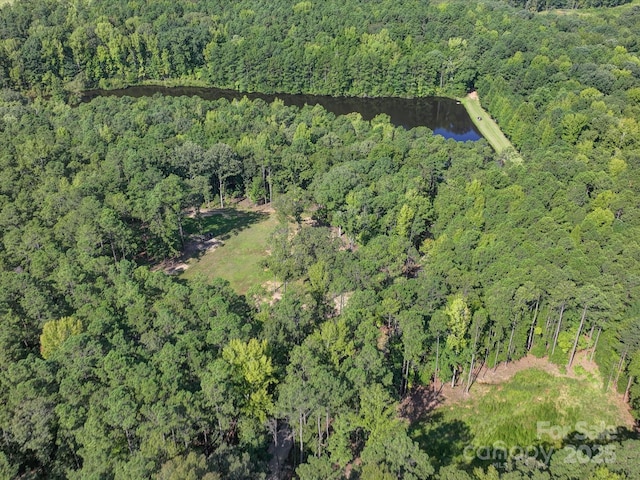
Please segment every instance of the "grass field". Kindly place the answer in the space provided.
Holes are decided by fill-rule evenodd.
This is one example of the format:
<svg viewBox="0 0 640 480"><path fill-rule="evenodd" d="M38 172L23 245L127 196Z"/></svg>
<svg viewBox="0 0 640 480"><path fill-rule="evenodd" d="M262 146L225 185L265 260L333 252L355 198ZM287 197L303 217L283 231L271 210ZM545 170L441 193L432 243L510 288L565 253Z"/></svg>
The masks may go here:
<svg viewBox="0 0 640 480"><path fill-rule="evenodd" d="M600 381L592 376L577 378L559 377L538 369L529 369L520 372L504 384L492 386L462 402L443 406L437 409L424 421L414 424L412 435L431 456L443 465L453 461L459 463L478 463L478 459L469 457L468 452L479 451L480 447L502 445L507 448L545 445L556 448L568 442L575 442L578 432L594 437L612 427L627 426L624 414L612 396L603 392ZM470 448L465 456L465 447Z"/></svg>
<svg viewBox="0 0 640 480"><path fill-rule="evenodd" d="M209 279L220 277L229 281L234 289L239 293L244 294L251 286L263 283L273 277L260 264L265 257L270 235L277 223L275 215L259 212L231 209L225 209L221 212L202 219L203 223L202 231L211 235L223 241L223 245L196 258L192 258L187 262L189 267L180 277L188 279L198 275L203 275ZM190 220L188 228L191 232L198 232L199 228L194 220Z"/></svg>
<svg viewBox="0 0 640 480"><path fill-rule="evenodd" d="M506 137L497 124L482 107L477 96L469 95L460 100L466 109L471 119L480 132L487 140L494 150L499 154L506 154L508 159L512 162L518 164L522 163L522 158L517 152L511 143Z"/></svg>
<svg viewBox="0 0 640 480"><path fill-rule="evenodd" d="M627 13L632 8L636 6L640 6L640 0L633 0L631 2L613 7L608 7L604 8L600 7L569 9L557 9L543 10L537 13L542 14L573 15L579 16L598 15L602 16L602 11L613 12L617 15L622 15Z"/></svg>

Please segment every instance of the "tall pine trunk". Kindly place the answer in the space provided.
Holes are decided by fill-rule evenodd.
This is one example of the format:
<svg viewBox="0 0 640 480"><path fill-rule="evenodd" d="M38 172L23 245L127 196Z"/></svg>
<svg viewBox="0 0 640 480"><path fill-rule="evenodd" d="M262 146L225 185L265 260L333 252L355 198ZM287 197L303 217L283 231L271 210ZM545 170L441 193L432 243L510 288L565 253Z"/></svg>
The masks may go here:
<svg viewBox="0 0 640 480"><path fill-rule="evenodd" d="M483 379L486 374L486 372L488 369L488 359L490 351L488 347L485 347L485 353L482 365L481 366L481 371L484 367Z"/></svg>
<svg viewBox="0 0 640 480"><path fill-rule="evenodd" d="M438 380L439 364L439 343L440 335L438 335L437 338L436 360L436 365L434 379L437 385Z"/></svg>
<svg viewBox="0 0 640 480"><path fill-rule="evenodd" d="M512 325L512 330L510 336L507 353L507 363L511 361L511 356L512 344L515 331L516 323L517 322L513 322Z"/></svg>
<svg viewBox="0 0 640 480"><path fill-rule="evenodd" d="M471 386L474 366L474 364L476 353L477 342L479 333L479 329L477 325L476 326L476 331L470 364L469 372L468 376L467 383L465 390L466 395L469 391Z"/></svg>
<svg viewBox="0 0 640 480"><path fill-rule="evenodd" d="M110 243L113 256L115 264L119 263L118 262L118 261L115 248L113 239L111 239Z"/></svg>
<svg viewBox="0 0 640 480"><path fill-rule="evenodd" d="M261 170L262 170L262 182L263 187L265 187L267 185L266 174L266 169L264 165L263 165ZM263 198L265 206L267 203L267 188L264 188L264 193L264 194Z"/></svg>
<svg viewBox="0 0 640 480"><path fill-rule="evenodd" d="M555 351L560 330L562 322L563 315L565 307L565 303L563 301L561 308L560 314L556 330L554 336L552 350L551 355L553 355Z"/></svg>
<svg viewBox="0 0 640 480"><path fill-rule="evenodd" d="M628 381L628 382L623 399L623 400L625 403L629 401L629 395L631 386L633 382L633 379L634 377L630 375Z"/></svg>
<svg viewBox="0 0 640 480"><path fill-rule="evenodd" d="M329 414L328 407L325 413L325 439L327 439L328 441L329 435Z"/></svg>
<svg viewBox="0 0 640 480"><path fill-rule="evenodd" d="M319 458L321 456L322 452L321 446L322 434L321 426L320 413L318 413L317 416L317 429L318 435L317 448L317 452L316 456Z"/></svg>
<svg viewBox="0 0 640 480"><path fill-rule="evenodd" d="M548 349L549 343L549 334L548 334L551 322L551 315L550 310L547 314L546 322L545 323L544 336L546 344L545 345L545 349Z"/></svg>
<svg viewBox="0 0 640 480"><path fill-rule="evenodd" d="M531 350L533 341L533 336L539 310L539 306L540 296L536 301L536 305L535 310L534 317L530 328L529 335L527 342L527 351Z"/></svg>
<svg viewBox="0 0 640 480"><path fill-rule="evenodd" d="M299 414L299 441L300 451L299 464L302 464L303 460L304 447L303 440L303 414L301 411Z"/></svg>
<svg viewBox="0 0 640 480"><path fill-rule="evenodd" d="M598 329L598 332L596 336L596 339L594 343L590 357L590 361L594 361L593 360L597 346L601 332L602 328L599 325Z"/></svg>
<svg viewBox="0 0 640 480"><path fill-rule="evenodd" d="M570 368L572 365L578 344L580 335L583 328L587 310L587 305L585 304L584 306L580 324L576 335L571 353L569 359L567 367Z"/></svg>
<svg viewBox="0 0 640 480"><path fill-rule="evenodd" d="M624 363L626 359L627 354L627 350L625 350L620 360L618 367L615 381L615 385L617 386L619 379L620 376L624 368Z"/></svg>
<svg viewBox="0 0 640 480"><path fill-rule="evenodd" d="M181 245L184 250L185 241L184 238L184 232L182 218L182 213L178 211L177 215L178 217L179 233L181 241Z"/></svg>

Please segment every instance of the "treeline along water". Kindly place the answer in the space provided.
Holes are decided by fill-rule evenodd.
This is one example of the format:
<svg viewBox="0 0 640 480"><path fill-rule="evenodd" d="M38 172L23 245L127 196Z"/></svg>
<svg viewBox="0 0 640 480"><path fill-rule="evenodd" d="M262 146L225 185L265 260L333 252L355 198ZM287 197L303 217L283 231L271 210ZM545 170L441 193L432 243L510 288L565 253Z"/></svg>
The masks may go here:
<svg viewBox="0 0 640 480"><path fill-rule="evenodd" d="M409 129L420 126L424 126L430 129L436 134L459 141L476 141L483 138L471 120L463 105L452 99L441 97L430 97L409 99L389 97L382 98L341 97L295 94L281 94L242 93L237 91L206 87L133 86L128 88L111 90L93 90L85 92L82 97L82 101L89 101L99 96L119 96L144 97L159 94L173 96L198 96L207 100L216 100L222 98L229 100L240 99L245 96L251 100L260 99L270 103L277 97L289 106L302 107L306 104L311 105L319 104L328 111L338 115L357 112L367 121L380 114L387 114L392 124Z"/></svg>

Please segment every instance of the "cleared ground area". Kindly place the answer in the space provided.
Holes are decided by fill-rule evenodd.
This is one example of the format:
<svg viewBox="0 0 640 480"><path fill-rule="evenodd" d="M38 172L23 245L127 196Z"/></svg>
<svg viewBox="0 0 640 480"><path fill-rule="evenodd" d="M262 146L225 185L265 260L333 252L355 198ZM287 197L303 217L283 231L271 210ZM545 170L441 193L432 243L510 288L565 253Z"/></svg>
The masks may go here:
<svg viewBox="0 0 640 480"><path fill-rule="evenodd" d="M206 250L202 254L194 256L185 262L188 266L181 275L182 278L192 278L198 275L211 279L218 277L228 280L233 288L240 294L244 294L251 286L260 285L268 280L272 279L272 275L266 271L262 265L262 261L268 254L270 236L277 223L275 215L267 212L236 209L224 209L203 219L204 223L202 229L203 233L220 241L216 248ZM193 229L197 228L194 221Z"/></svg>

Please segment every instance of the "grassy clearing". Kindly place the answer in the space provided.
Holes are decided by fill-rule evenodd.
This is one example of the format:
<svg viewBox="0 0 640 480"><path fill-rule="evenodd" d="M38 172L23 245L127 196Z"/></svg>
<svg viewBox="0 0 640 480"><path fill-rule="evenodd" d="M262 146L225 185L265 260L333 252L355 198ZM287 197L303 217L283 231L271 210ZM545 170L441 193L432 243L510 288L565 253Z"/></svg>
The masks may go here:
<svg viewBox="0 0 640 480"><path fill-rule="evenodd" d="M277 223L275 216L260 212L229 209L225 209L215 214L202 219L200 228L195 220L191 219L187 227L192 233L201 233L209 234L223 241L224 245L188 261L189 267L180 277L188 279L198 275L202 275L210 279L218 277L228 280L233 288L239 293L244 294L251 286L264 283L272 277L260 264L265 257L270 235Z"/></svg>
<svg viewBox="0 0 640 480"><path fill-rule="evenodd" d="M504 154L512 162L518 164L522 163L522 158L517 152L511 143L506 137L497 124L482 107L477 96L469 95L460 100L466 109L471 119L480 132L487 140L494 150L499 154Z"/></svg>
<svg viewBox="0 0 640 480"><path fill-rule="evenodd" d="M612 396L603 392L600 382L588 375L579 379L553 375L539 369L529 369L520 372L503 384L485 389L484 394L476 395L463 402L437 408L426 421L415 424L412 435L431 456L443 465L450 462L469 463L470 459L465 460L464 449L468 444L476 447L502 445L506 448L545 445L557 448L576 438L576 432L585 433L592 438L604 433L608 427L628 427L624 414ZM548 422L548 428L542 425L538 436L538 422Z"/></svg>
<svg viewBox="0 0 640 480"><path fill-rule="evenodd" d="M613 7L595 7L589 8L567 9L553 9L541 11L537 13L543 15L547 14L566 15L584 16L599 15L601 16L603 12L612 12L618 15L623 15L636 6L640 6L640 0L633 0L631 2Z"/></svg>

